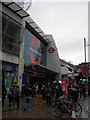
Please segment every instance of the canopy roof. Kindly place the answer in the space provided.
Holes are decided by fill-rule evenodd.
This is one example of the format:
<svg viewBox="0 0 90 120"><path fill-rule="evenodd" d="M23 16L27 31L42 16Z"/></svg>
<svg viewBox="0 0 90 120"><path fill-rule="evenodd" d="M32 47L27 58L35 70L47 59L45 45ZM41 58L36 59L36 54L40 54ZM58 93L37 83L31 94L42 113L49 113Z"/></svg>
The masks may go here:
<svg viewBox="0 0 90 120"><path fill-rule="evenodd" d="M4 2L2 1L3 4L10 9L15 13L21 17L22 18L28 17L29 15L26 11L22 9L19 5L12 1L10 2L11 1L7 2Z"/></svg>

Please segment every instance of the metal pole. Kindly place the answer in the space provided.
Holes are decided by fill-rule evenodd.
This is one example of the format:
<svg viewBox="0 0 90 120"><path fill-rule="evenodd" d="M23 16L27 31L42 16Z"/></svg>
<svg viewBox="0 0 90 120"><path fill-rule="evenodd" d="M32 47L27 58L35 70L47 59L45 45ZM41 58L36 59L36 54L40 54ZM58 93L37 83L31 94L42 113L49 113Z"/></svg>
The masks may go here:
<svg viewBox="0 0 90 120"><path fill-rule="evenodd" d="M86 39L84 37L84 45L85 57L85 80L86 78Z"/></svg>

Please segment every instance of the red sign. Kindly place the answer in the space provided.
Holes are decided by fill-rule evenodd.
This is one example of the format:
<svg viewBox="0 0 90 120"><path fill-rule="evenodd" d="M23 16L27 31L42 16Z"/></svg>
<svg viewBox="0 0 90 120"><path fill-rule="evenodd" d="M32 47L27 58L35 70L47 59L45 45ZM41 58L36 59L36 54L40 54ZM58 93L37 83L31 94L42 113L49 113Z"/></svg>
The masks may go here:
<svg viewBox="0 0 90 120"><path fill-rule="evenodd" d="M50 47L48 51L50 52L48 53L54 53L55 49L52 47Z"/></svg>
<svg viewBox="0 0 90 120"><path fill-rule="evenodd" d="M33 47L33 45L36 43L38 46L39 50L38 54L41 54L41 47L39 42L37 38L35 37L34 39L33 37L30 43L30 47L34 48ZM30 55L32 63L39 64L41 63L41 55L39 55L39 57L38 61L36 61L34 60L32 51L30 51Z"/></svg>
<svg viewBox="0 0 90 120"><path fill-rule="evenodd" d="M62 80L62 89L64 93L64 96L67 96L67 91L68 93L67 89L68 85L67 87L67 81L66 80Z"/></svg>

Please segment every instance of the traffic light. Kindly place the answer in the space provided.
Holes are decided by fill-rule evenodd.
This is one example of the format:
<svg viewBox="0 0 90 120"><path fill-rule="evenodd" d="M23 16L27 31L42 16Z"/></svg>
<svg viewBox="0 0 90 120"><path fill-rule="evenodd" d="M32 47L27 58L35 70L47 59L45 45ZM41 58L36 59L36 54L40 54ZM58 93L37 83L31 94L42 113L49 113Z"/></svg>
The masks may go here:
<svg viewBox="0 0 90 120"><path fill-rule="evenodd" d="M81 71L79 74L79 83L80 85L83 81L83 75Z"/></svg>

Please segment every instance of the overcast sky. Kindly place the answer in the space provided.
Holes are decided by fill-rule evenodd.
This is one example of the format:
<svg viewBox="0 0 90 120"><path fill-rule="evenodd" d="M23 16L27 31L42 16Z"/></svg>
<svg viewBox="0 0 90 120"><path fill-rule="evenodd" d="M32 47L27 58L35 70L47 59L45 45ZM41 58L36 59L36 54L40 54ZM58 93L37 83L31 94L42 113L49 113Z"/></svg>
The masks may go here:
<svg viewBox="0 0 90 120"><path fill-rule="evenodd" d="M58 50L59 56L62 59L66 60L67 62L70 61L74 64L78 64L82 62L84 62L84 36L88 42L88 0L54 0L54 3L53 0L32 0L32 5L28 11L30 14L30 15L32 18L43 31L46 34L52 34L56 44Z"/></svg>

